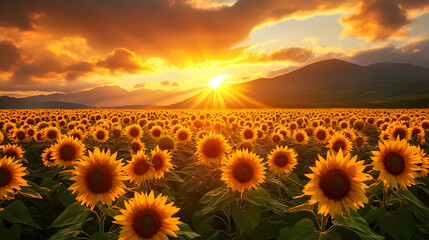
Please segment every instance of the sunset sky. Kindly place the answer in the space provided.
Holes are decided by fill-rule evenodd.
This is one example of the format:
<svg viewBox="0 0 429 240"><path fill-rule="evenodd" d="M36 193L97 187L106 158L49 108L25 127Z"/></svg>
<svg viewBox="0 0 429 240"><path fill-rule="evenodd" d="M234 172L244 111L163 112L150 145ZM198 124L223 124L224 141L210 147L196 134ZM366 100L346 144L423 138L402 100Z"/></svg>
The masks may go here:
<svg viewBox="0 0 429 240"><path fill-rule="evenodd" d="M117 85L128 90L143 88L171 91L189 91L206 87L211 78L223 75L226 82L241 82L263 77L271 77L285 73L304 65L324 59L337 58L364 65L379 62L403 62L429 67L429 0L309 0L305 1L275 0L112 0L99 1L67 0L13 0L0 2L0 95L23 96L61 92L65 93L79 91L105 85Z"/></svg>

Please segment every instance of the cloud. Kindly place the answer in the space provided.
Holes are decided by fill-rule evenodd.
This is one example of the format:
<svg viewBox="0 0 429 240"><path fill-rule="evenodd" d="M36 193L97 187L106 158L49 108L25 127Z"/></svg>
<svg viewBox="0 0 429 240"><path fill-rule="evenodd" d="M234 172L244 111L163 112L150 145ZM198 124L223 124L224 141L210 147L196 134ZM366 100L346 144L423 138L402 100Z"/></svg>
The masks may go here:
<svg viewBox="0 0 429 240"><path fill-rule="evenodd" d="M286 61L296 63L302 63L308 61L313 55L312 49L308 47L288 47L280 49L276 50L273 50L269 52L265 53L257 52L248 52L243 60L239 60L242 62L282 62Z"/></svg>
<svg viewBox="0 0 429 240"><path fill-rule="evenodd" d="M133 88L143 88L147 86L147 83L145 82L140 82L142 83L135 84Z"/></svg>
<svg viewBox="0 0 429 240"><path fill-rule="evenodd" d="M170 86L171 82L168 80L163 80L165 81L161 81L161 85L166 86Z"/></svg>
<svg viewBox="0 0 429 240"><path fill-rule="evenodd" d="M111 54L104 60L98 61L96 65L102 67L109 69L113 73L118 71L128 73L136 73L142 71L152 71L155 69L151 65L142 63L139 58L137 58L135 54L128 50L123 48L115 48Z"/></svg>
<svg viewBox="0 0 429 240"><path fill-rule="evenodd" d="M384 40L392 37L401 36L405 36L407 32L406 26L407 26L412 22L409 18L408 11L413 9L420 8L426 5L429 5L429 1L419 0L415 1L403 0L367 0L361 2L360 6L354 14L343 17L340 21L345 27L342 33L342 37L361 37L366 38L370 41L375 41Z"/></svg>
<svg viewBox="0 0 429 240"><path fill-rule="evenodd" d="M180 84L176 81L172 83L171 86L176 87L180 86L178 85Z"/></svg>
<svg viewBox="0 0 429 240"><path fill-rule="evenodd" d="M21 59L21 55L19 50L12 42L8 41L1 41L0 44L0 71L8 71L19 63Z"/></svg>

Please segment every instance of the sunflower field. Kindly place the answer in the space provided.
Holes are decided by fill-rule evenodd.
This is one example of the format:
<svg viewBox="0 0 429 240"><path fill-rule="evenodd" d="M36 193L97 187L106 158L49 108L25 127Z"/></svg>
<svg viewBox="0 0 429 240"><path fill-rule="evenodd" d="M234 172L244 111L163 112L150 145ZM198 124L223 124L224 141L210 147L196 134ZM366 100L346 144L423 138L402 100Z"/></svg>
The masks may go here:
<svg viewBox="0 0 429 240"><path fill-rule="evenodd" d="M204 110L96 110L0 110L0 202L0 239L95 239L183 239L232 239L236 240L295 239L364 239L429 239L429 143L429 109L392 110L386 109L298 109Z"/></svg>

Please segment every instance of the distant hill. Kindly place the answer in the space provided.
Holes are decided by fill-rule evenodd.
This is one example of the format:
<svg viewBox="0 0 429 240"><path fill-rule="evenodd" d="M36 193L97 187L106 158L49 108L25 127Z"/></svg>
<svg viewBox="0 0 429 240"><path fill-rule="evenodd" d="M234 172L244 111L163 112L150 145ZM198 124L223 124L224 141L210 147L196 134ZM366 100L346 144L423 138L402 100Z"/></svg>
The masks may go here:
<svg viewBox="0 0 429 240"><path fill-rule="evenodd" d="M169 104L185 97L181 95L190 96L181 91L171 92L160 90L140 89L129 91L118 86L102 86L104 87L99 87L89 90L79 92L64 94L60 94L40 95L23 98L30 101L40 102L55 101L71 102L98 107L115 107L136 105Z"/></svg>
<svg viewBox="0 0 429 240"><path fill-rule="evenodd" d="M370 103L387 101L391 104L402 99L407 99L409 106L412 107L414 101L418 101L420 107L429 107L429 99L424 97L429 95L429 69L409 64L391 63L379 63L366 66L362 66L336 59L330 59L311 64L286 74L272 78L263 78L243 83L232 85L224 89L230 94L223 94L223 107L230 108L240 108L266 106L271 107L343 107L352 106L359 107ZM181 102L168 106L172 108L215 108L219 107L212 97L216 94L214 90L212 93L201 92L196 95Z"/></svg>
<svg viewBox="0 0 429 240"><path fill-rule="evenodd" d="M4 96L0 96L0 109L84 109L93 108L91 107L86 105L73 103L54 101L42 102L37 102L31 101L24 99Z"/></svg>

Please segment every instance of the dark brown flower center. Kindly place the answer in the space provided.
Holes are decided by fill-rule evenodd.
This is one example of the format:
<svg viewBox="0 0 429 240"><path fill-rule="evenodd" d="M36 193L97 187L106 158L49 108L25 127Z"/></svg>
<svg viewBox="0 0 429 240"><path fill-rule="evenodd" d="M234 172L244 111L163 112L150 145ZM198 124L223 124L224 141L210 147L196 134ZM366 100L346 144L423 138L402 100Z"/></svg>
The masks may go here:
<svg viewBox="0 0 429 240"><path fill-rule="evenodd" d="M138 129L135 127L134 127L130 129L129 133L131 137L136 138L138 137L140 133L139 129Z"/></svg>
<svg viewBox="0 0 429 240"><path fill-rule="evenodd" d="M276 166L280 167L284 167L288 164L289 160L288 156L284 153L278 153L274 158L274 162Z"/></svg>
<svg viewBox="0 0 429 240"><path fill-rule="evenodd" d="M155 170L157 170L157 171L161 169L164 164L164 159L159 155L155 155L154 157L153 155L152 161L153 167L154 165Z"/></svg>
<svg viewBox="0 0 429 240"><path fill-rule="evenodd" d="M104 140L105 136L105 135L104 131L98 131L96 135L97 139L100 140Z"/></svg>
<svg viewBox="0 0 429 240"><path fill-rule="evenodd" d="M133 228L137 235L142 238L145 239L153 237L160 229L162 224L161 219L159 213L152 209L144 209L138 214L136 214L136 216L133 222Z"/></svg>
<svg viewBox="0 0 429 240"><path fill-rule="evenodd" d="M203 148L202 148L204 155L208 157L209 158L215 158L219 157L222 153L222 148L221 143L217 140L213 139L209 139L203 144Z"/></svg>
<svg viewBox="0 0 429 240"><path fill-rule="evenodd" d="M26 137L24 132L20 131L21 132L18 132L16 136L17 136L17 139L21 141L25 139Z"/></svg>
<svg viewBox="0 0 429 240"><path fill-rule="evenodd" d="M357 145L361 146L362 144L363 146L364 141L365 140L361 137L359 137L356 139Z"/></svg>
<svg viewBox="0 0 429 240"><path fill-rule="evenodd" d="M55 161L52 156L52 152L50 151L46 156L46 160L49 162L54 162Z"/></svg>
<svg viewBox="0 0 429 240"><path fill-rule="evenodd" d="M139 152L137 151L141 150L141 145L137 142L135 142L131 144L131 148L134 153Z"/></svg>
<svg viewBox="0 0 429 240"><path fill-rule="evenodd" d="M330 170L330 171L323 175L320 180L319 185L320 183L320 187L324 193L324 195L331 199L338 200L340 200L346 197L351 187L351 184L349 176L344 172L340 170Z"/></svg>
<svg viewBox="0 0 429 240"><path fill-rule="evenodd" d="M178 138L181 140L186 140L188 137L188 133L184 131L182 131L178 133Z"/></svg>
<svg viewBox="0 0 429 240"><path fill-rule="evenodd" d="M405 162L403 157L399 154L395 152L391 152L384 156L384 164L385 168L389 173L393 175L397 175L403 172L405 168Z"/></svg>
<svg viewBox="0 0 429 240"><path fill-rule="evenodd" d="M278 135L274 135L272 138L272 140L274 143L278 143L280 141L280 137Z"/></svg>
<svg viewBox="0 0 429 240"><path fill-rule="evenodd" d="M75 160L75 159L77 156L77 150L73 145L69 144L64 144L66 145L61 146L59 150L60 155L60 159L64 161L70 161Z"/></svg>
<svg viewBox="0 0 429 240"><path fill-rule="evenodd" d="M160 137L161 133L162 132L158 129L154 129L152 132L152 135L155 137Z"/></svg>
<svg viewBox="0 0 429 240"><path fill-rule="evenodd" d="M252 131L250 130L246 130L244 134L246 140L247 139L252 139L254 135Z"/></svg>
<svg viewBox="0 0 429 240"><path fill-rule="evenodd" d="M92 167L91 167L88 172L85 179L87 187L88 187L91 192L98 194L106 193L107 192L111 189L113 181L112 171L106 166L102 165L96 165Z"/></svg>
<svg viewBox="0 0 429 240"><path fill-rule="evenodd" d="M318 131L316 135L319 140L325 140L326 138L326 132L322 130L320 131Z"/></svg>
<svg viewBox="0 0 429 240"><path fill-rule="evenodd" d="M17 150L13 149L8 149L4 152L5 156L12 158L16 158L18 157L18 153Z"/></svg>
<svg viewBox="0 0 429 240"><path fill-rule="evenodd" d="M399 135L400 140L404 139L406 136L406 130L402 128L396 128L393 132L394 139L396 140L398 137Z"/></svg>
<svg viewBox="0 0 429 240"><path fill-rule="evenodd" d="M118 129L114 129L113 131L113 135L116 139L117 138L121 137L121 131Z"/></svg>
<svg viewBox="0 0 429 240"><path fill-rule="evenodd" d="M49 130L51 131L48 131L47 136L49 139L56 139L58 135L57 131L53 130Z"/></svg>
<svg viewBox="0 0 429 240"><path fill-rule="evenodd" d="M150 165L146 162L146 160L141 159L139 160L135 163L134 169L133 169L136 174L139 175L143 175L150 169Z"/></svg>
<svg viewBox="0 0 429 240"><path fill-rule="evenodd" d="M10 171L9 170L9 169L2 167L0 167L0 187L3 187L9 184L12 179L12 175Z"/></svg>
<svg viewBox="0 0 429 240"><path fill-rule="evenodd" d="M345 145L344 141L340 139L339 139L335 141L332 146L332 150L336 152L338 152L341 148L344 152Z"/></svg>
<svg viewBox="0 0 429 240"><path fill-rule="evenodd" d="M297 142L301 142L304 141L304 137L303 134L300 133L296 135L296 138Z"/></svg>
<svg viewBox="0 0 429 240"><path fill-rule="evenodd" d="M237 162L233 168L233 175L235 179L241 183L243 183L247 182L251 180L253 176L253 169L251 165L249 163L245 162Z"/></svg>

